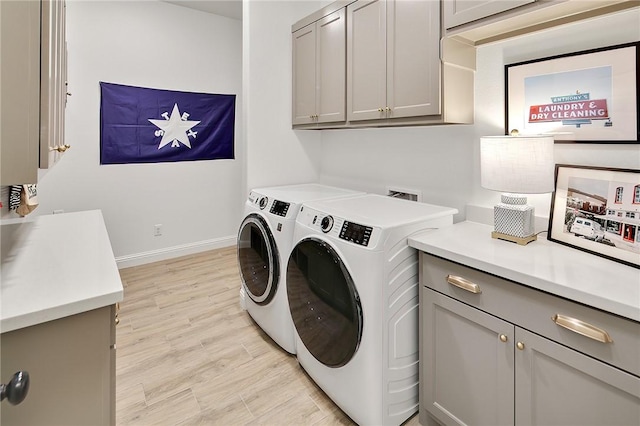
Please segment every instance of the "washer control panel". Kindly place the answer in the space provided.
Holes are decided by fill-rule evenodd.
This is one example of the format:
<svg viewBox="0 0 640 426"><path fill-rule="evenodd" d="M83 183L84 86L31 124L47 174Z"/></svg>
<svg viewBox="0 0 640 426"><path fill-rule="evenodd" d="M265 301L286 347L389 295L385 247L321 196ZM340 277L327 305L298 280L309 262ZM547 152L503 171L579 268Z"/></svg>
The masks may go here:
<svg viewBox="0 0 640 426"><path fill-rule="evenodd" d="M274 200L270 209L270 213L273 214L283 217L286 217L288 211L290 206L290 203L285 202L277 200Z"/></svg>
<svg viewBox="0 0 640 426"><path fill-rule="evenodd" d="M353 222L344 221L342 228L339 235L339 238L364 246L368 246L371 236L373 229L372 227L358 224Z"/></svg>

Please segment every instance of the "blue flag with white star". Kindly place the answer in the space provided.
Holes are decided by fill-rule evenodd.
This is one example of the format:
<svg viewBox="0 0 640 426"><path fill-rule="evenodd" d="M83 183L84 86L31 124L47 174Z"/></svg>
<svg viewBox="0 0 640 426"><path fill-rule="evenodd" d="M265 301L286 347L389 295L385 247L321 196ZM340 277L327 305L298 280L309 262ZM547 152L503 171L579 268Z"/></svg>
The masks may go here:
<svg viewBox="0 0 640 426"><path fill-rule="evenodd" d="M199 93L155 89L100 82L101 94L100 125L100 164L109 164L168 162L225 159L234 159L235 95Z"/></svg>

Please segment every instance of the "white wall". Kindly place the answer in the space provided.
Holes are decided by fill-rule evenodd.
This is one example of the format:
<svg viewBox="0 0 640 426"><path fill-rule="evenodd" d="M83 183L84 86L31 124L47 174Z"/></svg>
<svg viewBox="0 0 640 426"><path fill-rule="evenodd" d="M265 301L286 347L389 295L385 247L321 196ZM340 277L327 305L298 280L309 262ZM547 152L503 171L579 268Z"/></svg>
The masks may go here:
<svg viewBox="0 0 640 426"><path fill-rule="evenodd" d="M322 132L322 159L320 167L321 181L337 185L354 186L374 192L385 193L387 185L396 185L422 190L423 201L455 207L461 211L455 221L464 219L466 203L491 206L499 200L499 194L481 188L479 166L479 136L503 134L504 112L504 65L542 57L640 40L640 10L634 10L478 48L475 81L475 124L468 126L445 126L389 129L335 130ZM556 163L632 168L640 168L640 145L555 144ZM529 196L537 215L549 216L550 195Z"/></svg>
<svg viewBox="0 0 640 426"><path fill-rule="evenodd" d="M561 54L614 45L640 40L640 9L635 9L630 11L614 14L542 32L479 48L477 52L476 93L476 131L474 145L474 171L472 203L492 205L499 200L499 194L481 188L479 184L480 180L479 159L479 136L501 134L504 129L504 65ZM557 164L570 164L640 169L640 145L604 144L582 144L555 144L555 160ZM530 202L536 206L536 214L548 217L550 206L551 194L546 195L529 196Z"/></svg>
<svg viewBox="0 0 640 426"><path fill-rule="evenodd" d="M72 147L55 167L46 173L39 183L39 206L34 213L48 215L59 208L67 212L92 209L102 209L115 255L122 267L234 243L242 209L243 148L242 117L242 22L157 1L91 1L67 0L67 30L69 61L68 75L70 96L67 107L67 141ZM235 160L99 166L99 81L155 88L237 95L236 106ZM154 224L163 224L163 236L153 237Z"/></svg>
<svg viewBox="0 0 640 426"><path fill-rule="evenodd" d="M327 2L313 1L279 1L245 0L243 4L244 93L247 148L247 171L245 190L257 187L318 181L321 156L321 132L293 131L291 127L292 68L291 61L291 24L322 7Z"/></svg>

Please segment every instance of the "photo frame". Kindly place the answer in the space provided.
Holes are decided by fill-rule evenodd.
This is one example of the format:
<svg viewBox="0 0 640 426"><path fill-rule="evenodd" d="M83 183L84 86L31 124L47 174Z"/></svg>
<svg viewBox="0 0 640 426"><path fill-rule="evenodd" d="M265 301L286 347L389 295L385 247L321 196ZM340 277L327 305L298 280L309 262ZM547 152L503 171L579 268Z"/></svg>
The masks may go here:
<svg viewBox="0 0 640 426"><path fill-rule="evenodd" d="M638 143L640 127L638 68L640 61L640 42L629 43L505 65L505 135L517 128L520 134L553 134L556 143Z"/></svg>
<svg viewBox="0 0 640 426"><path fill-rule="evenodd" d="M555 171L555 189L552 198L549 227L547 236L548 240L556 242L638 268L640 268L640 170L582 166L558 164Z"/></svg>

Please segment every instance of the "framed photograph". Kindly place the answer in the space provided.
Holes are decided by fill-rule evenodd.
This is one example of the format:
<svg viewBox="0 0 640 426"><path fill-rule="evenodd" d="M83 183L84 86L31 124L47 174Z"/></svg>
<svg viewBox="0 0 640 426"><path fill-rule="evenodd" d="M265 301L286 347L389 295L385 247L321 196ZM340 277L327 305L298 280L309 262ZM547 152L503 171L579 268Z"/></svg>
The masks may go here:
<svg viewBox="0 0 640 426"><path fill-rule="evenodd" d="M581 142L586 143L638 143L640 124L638 74L638 67L640 60L639 42L630 43L517 63L505 66L505 135L516 129L522 134L553 134L556 143Z"/></svg>
<svg viewBox="0 0 640 426"><path fill-rule="evenodd" d="M555 173L555 189L552 200L548 233L548 239L563 244L632 266L640 269L640 170L593 167L558 164Z"/></svg>

